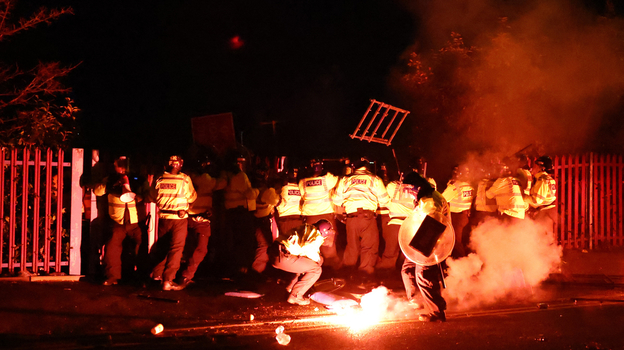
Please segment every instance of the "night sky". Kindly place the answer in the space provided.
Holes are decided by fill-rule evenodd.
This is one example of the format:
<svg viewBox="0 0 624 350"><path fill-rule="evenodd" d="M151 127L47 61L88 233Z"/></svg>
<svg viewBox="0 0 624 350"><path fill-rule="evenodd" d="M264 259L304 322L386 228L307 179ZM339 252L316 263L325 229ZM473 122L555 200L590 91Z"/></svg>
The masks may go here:
<svg viewBox="0 0 624 350"><path fill-rule="evenodd" d="M372 98L384 101L386 97L385 78L401 53L413 39L415 21L406 10L392 1L377 0L319 1L197 1L76 1L46 2L50 6L72 6L76 14L64 17L50 26L43 26L12 40L30 59L62 62L67 65L80 64L65 82L73 88L72 96L80 109L80 133L75 146L129 154L184 152L191 143L190 118L226 112L233 113L237 139L256 154L340 157L362 144L349 138ZM263 123L277 120L274 136L272 126ZM389 153L385 146L372 146ZM19 8L26 13L29 8L24 5Z"/></svg>
<svg viewBox="0 0 624 350"><path fill-rule="evenodd" d="M41 61L59 61L69 66L81 63L64 82L74 90L71 95L80 109L79 134L73 146L148 159L187 151L192 142L190 118L226 112L233 112L236 140L257 155L336 158L366 155L392 164L391 148L349 138L373 98L412 112L397 134L393 146L402 154L408 146L427 144L425 157L441 160L437 168L450 169L450 162L465 155L469 147L514 151L536 140L545 144L545 152L575 152L596 150L599 142L602 150L624 149L622 120L624 77L619 50L624 48L613 33L622 33L622 5L615 3L607 21L601 20L609 2L564 0L515 2L496 0L430 2L411 0L385 0L163 1L101 1L63 0L43 2L20 1L16 14L29 14L42 4L50 7L71 6L76 13L3 42L5 62L18 62L24 67ZM515 50L487 56L499 71L481 65L476 72L466 72L466 78L491 76L478 84L491 90L487 95L469 94L466 115L457 115L457 124L483 116L478 134L467 127L462 135L418 131L420 111L410 104L410 94L398 96L390 81L408 50L432 53L450 39L450 32L461 32L468 45L480 45L485 50L496 50L494 38L500 34L500 17L507 17L505 37ZM512 63L505 71L504 59ZM518 98L529 95L533 100Z"/></svg>

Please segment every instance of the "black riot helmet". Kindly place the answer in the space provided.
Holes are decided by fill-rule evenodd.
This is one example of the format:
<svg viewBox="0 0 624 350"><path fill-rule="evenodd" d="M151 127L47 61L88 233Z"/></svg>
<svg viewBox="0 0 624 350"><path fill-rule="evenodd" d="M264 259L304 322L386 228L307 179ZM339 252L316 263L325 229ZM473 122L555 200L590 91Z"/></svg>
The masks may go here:
<svg viewBox="0 0 624 350"><path fill-rule="evenodd" d="M553 163L552 159L548 156L541 156L535 160L535 164L541 167L544 171L549 172L549 173L553 171Z"/></svg>
<svg viewBox="0 0 624 350"><path fill-rule="evenodd" d="M322 174L323 172L323 161L320 159L317 158L310 160L310 170L313 175L314 176L318 176Z"/></svg>
<svg viewBox="0 0 624 350"><path fill-rule="evenodd" d="M366 157L362 157L354 163L354 168L357 169L364 167L366 167L366 169L370 171L371 170L371 166L375 163L371 161Z"/></svg>
<svg viewBox="0 0 624 350"><path fill-rule="evenodd" d="M413 190L416 194L417 199L419 200L423 197L430 196L434 191L434 189L427 179L426 180L423 176L416 172L411 172L405 176L403 183L409 185L413 185Z"/></svg>

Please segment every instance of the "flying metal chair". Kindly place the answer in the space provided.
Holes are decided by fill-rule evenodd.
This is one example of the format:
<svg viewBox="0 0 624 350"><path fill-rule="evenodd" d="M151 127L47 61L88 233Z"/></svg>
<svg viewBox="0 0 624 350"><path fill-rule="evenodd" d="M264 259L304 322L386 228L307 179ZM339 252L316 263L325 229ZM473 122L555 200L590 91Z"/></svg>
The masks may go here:
<svg viewBox="0 0 624 350"><path fill-rule="evenodd" d="M371 99L371 103L353 133L349 135L352 139L358 139L364 141L380 143L389 146L406 117L410 112L373 99ZM365 130L360 130L367 119L370 119L367 124ZM383 132L378 138L377 136L382 128ZM393 111L391 119L388 115ZM376 104L375 112L371 113ZM387 136L391 131L391 135L388 138Z"/></svg>

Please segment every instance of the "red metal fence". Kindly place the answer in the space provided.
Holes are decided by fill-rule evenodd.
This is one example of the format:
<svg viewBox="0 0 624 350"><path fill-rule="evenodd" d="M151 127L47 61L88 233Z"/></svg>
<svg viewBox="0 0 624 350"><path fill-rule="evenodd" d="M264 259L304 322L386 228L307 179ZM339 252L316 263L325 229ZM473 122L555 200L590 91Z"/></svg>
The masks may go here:
<svg viewBox="0 0 624 350"><path fill-rule="evenodd" d="M0 175L0 234L0 273L23 271L67 272L71 275L80 275L81 261L80 248L82 236L82 205L83 191L80 185L80 177L83 173L84 151L80 149L71 149L71 160L64 150L38 149L26 148L21 150L0 148L0 156L3 166ZM599 247L624 246L624 233L622 219L624 204L623 181L624 162L621 155L602 155L588 154L554 157L557 192L558 219L555 225L555 233L563 248L578 248L591 249ZM150 244L154 241L155 220L150 220ZM147 209L155 218L155 207L152 203Z"/></svg>
<svg viewBox="0 0 624 350"><path fill-rule="evenodd" d="M623 174L624 164L621 155L601 155L590 153L588 154L563 156L554 158L555 170L555 178L557 182L557 202L559 218L555 225L555 232L561 245L565 248L578 248L591 249L599 247L624 246L624 235L622 222L623 206Z"/></svg>
<svg viewBox="0 0 624 350"><path fill-rule="evenodd" d="M20 271L38 272L42 270L46 272L64 272L73 275L80 275L80 251L82 223L82 190L79 184L83 169L83 149L75 149L71 150L71 161L64 161L67 156L65 150L40 149L34 148L14 149L0 148L0 158L3 166L0 175L0 212L2 216L0 223L0 270L11 274Z"/></svg>

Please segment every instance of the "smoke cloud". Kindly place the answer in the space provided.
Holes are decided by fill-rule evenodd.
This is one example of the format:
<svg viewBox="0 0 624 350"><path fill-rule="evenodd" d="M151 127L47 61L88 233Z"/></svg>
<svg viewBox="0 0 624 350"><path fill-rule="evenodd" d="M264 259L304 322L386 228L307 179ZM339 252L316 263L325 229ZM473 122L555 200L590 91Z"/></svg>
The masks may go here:
<svg viewBox="0 0 624 350"><path fill-rule="evenodd" d="M435 162L435 158L443 158L445 166L462 158L467 151L499 150L511 154L529 144L541 144L549 154L588 151L621 152L624 148L622 127L618 121L623 107L624 83L624 41L624 27L621 19L594 14L576 2L566 0L523 2L520 8L517 2L455 0L439 2L405 1L407 5L418 18L421 24L416 42L408 51L429 58L450 40L452 31L461 34L466 46L474 48L474 60L470 65L461 67L452 72L452 81L465 88L457 97L461 108L448 117L450 123L433 130L426 130L432 137L422 132L422 122L415 119L424 116L417 103L411 106L418 140L429 153L425 154ZM402 90L407 103L418 100L418 96ZM391 84L397 86L399 74L393 76Z"/></svg>
<svg viewBox="0 0 624 350"><path fill-rule="evenodd" d="M449 267L446 281L447 287L444 291L444 295L451 308L458 310L469 309L491 304L504 300L526 299L531 296L532 290L547 278L551 272L556 272L561 262L562 247L558 246L552 235L546 234L546 229L528 218L515 225L505 225L493 218L481 224L472 231L470 247L474 252L466 257L455 260L450 258L446 261Z"/></svg>

